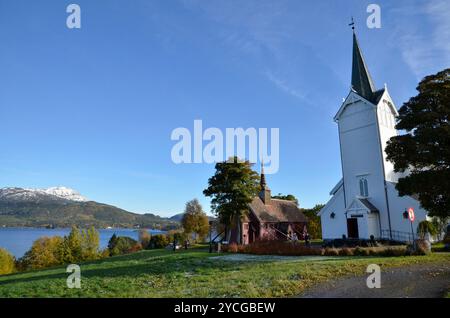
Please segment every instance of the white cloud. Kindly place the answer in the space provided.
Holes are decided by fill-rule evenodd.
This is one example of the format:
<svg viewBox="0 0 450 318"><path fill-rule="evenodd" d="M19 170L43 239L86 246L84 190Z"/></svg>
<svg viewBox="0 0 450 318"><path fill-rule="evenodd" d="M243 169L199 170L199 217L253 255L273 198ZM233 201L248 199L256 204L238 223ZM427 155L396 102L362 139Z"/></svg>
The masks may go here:
<svg viewBox="0 0 450 318"><path fill-rule="evenodd" d="M265 72L265 73L268 79L283 91L295 97L303 100L306 99L306 94L302 93L298 90L291 87L290 86L286 81L275 76L269 71Z"/></svg>
<svg viewBox="0 0 450 318"><path fill-rule="evenodd" d="M435 29L432 36L432 40L435 47L440 50L445 57L448 63L450 60L450 2L447 0L439 0L441 1L429 2L426 9L426 10L434 24L435 25Z"/></svg>
<svg viewBox="0 0 450 318"><path fill-rule="evenodd" d="M401 7L391 10L391 14L396 17L395 23L398 24L393 34L395 41L400 48L403 59L415 75L417 80L421 80L425 76L438 71L450 65L450 2L446 0L437 0L414 6Z"/></svg>
<svg viewBox="0 0 450 318"><path fill-rule="evenodd" d="M310 37L304 35L310 31L307 19L311 14L306 11L300 11L301 5L295 10L289 7L293 4L285 1L249 0L244 1L238 0L216 1L181 0L187 9L202 13L204 18L212 22L211 32L234 54L244 55L244 61L254 64L264 77L282 91L298 99L304 103L311 99L324 103L322 94L316 83L311 83L310 79L315 77L318 73L323 74L332 80L339 81L328 62L318 57L319 50L313 49ZM313 70L310 66L313 62L316 66Z"/></svg>

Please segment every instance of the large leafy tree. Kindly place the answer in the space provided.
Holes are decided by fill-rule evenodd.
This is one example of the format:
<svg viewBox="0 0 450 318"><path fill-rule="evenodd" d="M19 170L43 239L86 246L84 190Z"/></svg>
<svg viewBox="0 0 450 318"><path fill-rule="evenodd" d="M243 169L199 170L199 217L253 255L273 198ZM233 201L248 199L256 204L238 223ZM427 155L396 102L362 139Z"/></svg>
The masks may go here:
<svg viewBox="0 0 450 318"><path fill-rule="evenodd" d="M203 209L201 205L197 199L194 199L186 203L185 211L182 218L181 222L184 229L185 233L189 234L193 233L196 235L195 239L197 239L197 234L201 241L207 236L209 229L209 220Z"/></svg>
<svg viewBox="0 0 450 318"><path fill-rule="evenodd" d="M417 88L419 94L412 98L401 107L396 128L407 133L391 138L386 148L387 159L394 163L395 172L409 172L406 177L400 178L396 187L400 195L417 195L423 208L429 211L430 215L445 218L449 216L450 210L450 127L449 123L450 111L450 68L433 75L425 77L419 84Z"/></svg>
<svg viewBox="0 0 450 318"><path fill-rule="evenodd" d="M248 212L248 205L260 190L259 181L260 179L258 173L252 170L252 164L247 161L241 161L234 157L225 162L217 163L215 167L216 171L214 175L208 180L208 188L203 191L204 195L211 197L211 207L213 211L218 217L220 222L225 225L227 231L230 227L233 224Z"/></svg>

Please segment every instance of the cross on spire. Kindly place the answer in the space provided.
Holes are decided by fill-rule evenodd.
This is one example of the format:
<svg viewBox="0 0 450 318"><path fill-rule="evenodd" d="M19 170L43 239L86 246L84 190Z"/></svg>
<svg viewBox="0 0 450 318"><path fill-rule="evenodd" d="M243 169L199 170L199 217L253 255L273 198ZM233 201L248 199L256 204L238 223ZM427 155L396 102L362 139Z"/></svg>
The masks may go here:
<svg viewBox="0 0 450 318"><path fill-rule="evenodd" d="M355 24L353 16L351 18L351 23L348 25L351 26L351 27L354 32L355 28Z"/></svg>

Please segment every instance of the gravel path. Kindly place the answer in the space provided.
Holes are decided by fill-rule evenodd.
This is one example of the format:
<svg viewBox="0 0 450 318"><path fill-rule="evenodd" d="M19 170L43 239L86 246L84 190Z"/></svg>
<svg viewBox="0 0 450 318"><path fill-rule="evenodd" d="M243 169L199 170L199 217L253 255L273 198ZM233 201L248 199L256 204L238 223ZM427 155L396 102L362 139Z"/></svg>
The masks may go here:
<svg viewBox="0 0 450 318"><path fill-rule="evenodd" d="M313 298L397 298L401 297L422 298L432 298L443 297L446 291L450 289L450 263L445 263L441 264L430 264L416 265L399 268L393 268L381 269L381 289L369 289L366 284L366 280L370 273L362 276L348 277L320 284L308 290L298 297Z"/></svg>

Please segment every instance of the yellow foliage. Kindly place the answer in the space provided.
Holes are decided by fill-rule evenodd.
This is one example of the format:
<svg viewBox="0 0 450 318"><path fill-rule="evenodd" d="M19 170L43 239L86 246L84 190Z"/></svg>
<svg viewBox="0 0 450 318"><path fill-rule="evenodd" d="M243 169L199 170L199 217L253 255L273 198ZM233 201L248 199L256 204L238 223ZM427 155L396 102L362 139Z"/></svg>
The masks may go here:
<svg viewBox="0 0 450 318"><path fill-rule="evenodd" d="M7 250L0 248L0 275L8 274L13 272L15 269L14 258Z"/></svg>

